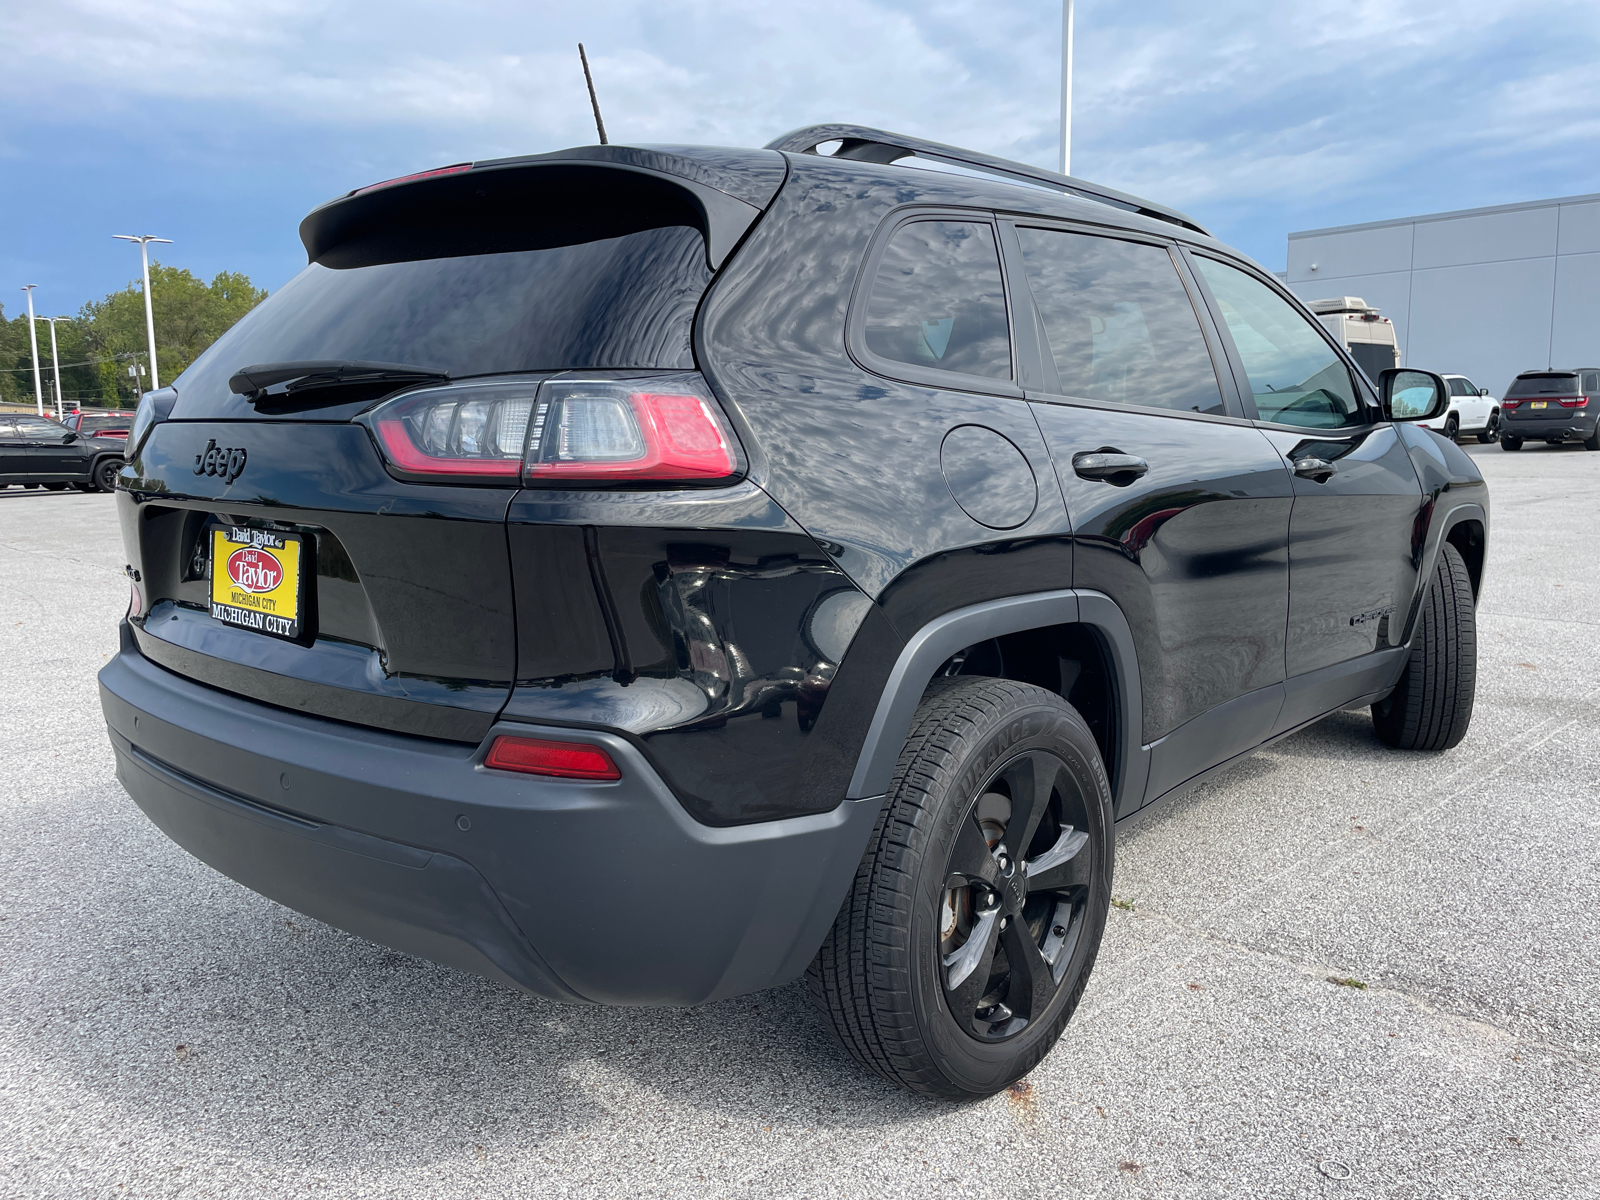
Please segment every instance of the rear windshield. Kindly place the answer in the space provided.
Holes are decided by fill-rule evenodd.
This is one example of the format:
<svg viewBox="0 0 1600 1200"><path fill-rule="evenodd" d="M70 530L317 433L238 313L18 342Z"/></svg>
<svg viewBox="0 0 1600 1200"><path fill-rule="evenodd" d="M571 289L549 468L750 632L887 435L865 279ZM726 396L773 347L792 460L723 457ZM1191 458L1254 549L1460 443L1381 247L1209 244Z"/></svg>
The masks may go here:
<svg viewBox="0 0 1600 1200"><path fill-rule="evenodd" d="M1566 395L1578 394L1579 388L1579 376L1575 373L1562 373L1532 374L1519 376L1512 383L1507 393L1508 397L1555 394Z"/></svg>
<svg viewBox="0 0 1600 1200"><path fill-rule="evenodd" d="M710 280L703 235L693 227L673 225L547 248L382 263L338 269L315 262L263 302L201 356L175 383L182 399L227 397L229 376L245 366L275 362L334 359L403 363L447 371L452 377L558 368L694 368L690 334L696 308Z"/></svg>

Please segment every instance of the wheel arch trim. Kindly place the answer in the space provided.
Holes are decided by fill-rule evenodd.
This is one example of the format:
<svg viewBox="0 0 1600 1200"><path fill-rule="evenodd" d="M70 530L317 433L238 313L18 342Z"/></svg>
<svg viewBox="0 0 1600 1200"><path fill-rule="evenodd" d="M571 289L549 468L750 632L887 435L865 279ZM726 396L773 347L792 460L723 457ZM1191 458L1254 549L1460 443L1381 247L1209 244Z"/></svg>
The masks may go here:
<svg viewBox="0 0 1600 1200"><path fill-rule="evenodd" d="M1134 640L1125 615L1110 597L1092 590L1066 589L1003 598L959 608L930 621L908 639L891 670L865 736L847 794L851 800L886 794L920 700L939 665L963 648L988 639L1048 626L1080 624L1094 628L1105 641L1112 667L1118 761L1112 785L1116 811L1124 814L1139 806L1148 772L1149 752L1141 743L1142 695Z"/></svg>

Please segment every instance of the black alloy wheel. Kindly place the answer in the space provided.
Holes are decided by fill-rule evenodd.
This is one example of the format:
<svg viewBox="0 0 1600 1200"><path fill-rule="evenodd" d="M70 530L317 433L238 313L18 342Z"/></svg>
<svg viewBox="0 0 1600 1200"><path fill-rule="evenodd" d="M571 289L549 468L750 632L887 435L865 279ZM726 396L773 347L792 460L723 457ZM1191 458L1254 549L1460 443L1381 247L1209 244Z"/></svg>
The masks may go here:
<svg viewBox="0 0 1600 1200"><path fill-rule="evenodd" d="M1520 451L1523 446L1523 439L1519 437L1515 437L1509 434L1502 433L1500 440L1500 445L1503 451Z"/></svg>
<svg viewBox="0 0 1600 1200"><path fill-rule="evenodd" d="M108 493L116 491L117 479L123 464L120 460L110 458L102 460L95 465L94 472L94 485L99 491Z"/></svg>
<svg viewBox="0 0 1600 1200"><path fill-rule="evenodd" d="M1008 760L983 787L963 818L948 856L938 939L945 997L953 1017L971 1036L988 1042L1015 1037L1049 1010L1088 921L1089 890L1096 865L1085 802L1067 775L1067 765L1052 749L1034 749Z"/></svg>
<svg viewBox="0 0 1600 1200"><path fill-rule="evenodd" d="M1080 715L1062 697L1036 686L978 675L937 679L924 696L852 889L807 975L814 1002L850 1055L892 1082L924 1094L957 1099L991 1095L1031 1071L1058 1040L1084 992L1109 911L1114 836L1110 789L1096 742Z"/></svg>
<svg viewBox="0 0 1600 1200"><path fill-rule="evenodd" d="M1447 419L1443 433L1443 435L1446 439L1454 442L1458 441L1459 429L1459 418L1453 414Z"/></svg>
<svg viewBox="0 0 1600 1200"><path fill-rule="evenodd" d="M1490 444L1499 440L1501 436L1501 419L1498 410L1491 412L1485 427L1477 436L1480 444Z"/></svg>

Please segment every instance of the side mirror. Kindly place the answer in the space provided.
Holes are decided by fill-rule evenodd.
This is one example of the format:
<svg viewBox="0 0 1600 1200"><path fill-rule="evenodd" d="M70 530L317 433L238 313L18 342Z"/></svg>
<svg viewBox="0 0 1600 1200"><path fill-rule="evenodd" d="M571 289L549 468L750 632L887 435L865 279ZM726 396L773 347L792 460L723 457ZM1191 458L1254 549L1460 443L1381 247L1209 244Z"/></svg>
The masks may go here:
<svg viewBox="0 0 1600 1200"><path fill-rule="evenodd" d="M1481 397L1487 397L1489 394L1487 388L1483 387L1479 387L1477 390L1477 394Z"/></svg>
<svg viewBox="0 0 1600 1200"><path fill-rule="evenodd" d="M1400 421L1428 420L1445 412L1449 404L1448 386L1440 376L1431 372L1407 368L1392 368L1380 372L1379 388L1384 410L1391 420Z"/></svg>
<svg viewBox="0 0 1600 1200"><path fill-rule="evenodd" d="M79 435L74 431L68 430L62 437L62 444L69 444L78 440Z"/></svg>

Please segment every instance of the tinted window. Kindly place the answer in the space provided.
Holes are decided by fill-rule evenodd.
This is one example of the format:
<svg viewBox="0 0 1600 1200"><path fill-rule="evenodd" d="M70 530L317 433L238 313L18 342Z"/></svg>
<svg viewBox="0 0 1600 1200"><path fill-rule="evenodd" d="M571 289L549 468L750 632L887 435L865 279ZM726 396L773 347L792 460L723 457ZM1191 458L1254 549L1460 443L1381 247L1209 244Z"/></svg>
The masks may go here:
<svg viewBox="0 0 1600 1200"><path fill-rule="evenodd" d="M1397 366L1396 355L1392 346L1384 344L1356 342L1349 344L1348 348L1357 365L1371 380L1376 381L1383 370L1391 369Z"/></svg>
<svg viewBox="0 0 1600 1200"><path fill-rule="evenodd" d="M999 379L1011 378L1009 331L997 249L992 227L982 222L912 221L895 231L879 262L866 312L865 331L868 350L882 358L926 368Z"/></svg>
<svg viewBox="0 0 1600 1200"><path fill-rule="evenodd" d="M1600 391L1600 372L1587 372L1583 377L1583 386L1585 394L1593 394Z"/></svg>
<svg viewBox="0 0 1600 1200"><path fill-rule="evenodd" d="M1315 327L1269 286L1232 267L1202 256L1195 259L1219 306L1245 368L1261 420L1310 428L1331 428L1365 423L1366 419L1347 368Z"/></svg>
<svg viewBox="0 0 1600 1200"><path fill-rule="evenodd" d="M1185 412L1224 413L1223 401L1199 321L1168 252L1163 247L1053 230L1018 228L1025 268L1047 335L1064 394L1117 403L1165 408Z"/></svg>
<svg viewBox="0 0 1600 1200"><path fill-rule="evenodd" d="M250 364L317 359L351 359L405 363L445 370L454 376L555 368L694 368L690 331L696 307L710 279L703 238L695 228L671 226L597 240L540 249L383 263L338 270L314 262L255 309L210 348L177 380L178 391L228 394L227 377Z"/></svg>
<svg viewBox="0 0 1600 1200"><path fill-rule="evenodd" d="M68 431L60 424L39 417L19 416L15 418L21 436L26 440L59 442Z"/></svg>
<svg viewBox="0 0 1600 1200"><path fill-rule="evenodd" d="M1515 379L1508 390L1507 396L1512 397L1536 395L1573 395L1579 392L1579 376L1572 372L1553 372L1551 373L1527 374Z"/></svg>
<svg viewBox="0 0 1600 1200"><path fill-rule="evenodd" d="M121 416L101 415L103 416L84 416L75 422L74 426L80 433L91 434L108 429L125 430L130 429L131 417Z"/></svg>
<svg viewBox="0 0 1600 1200"><path fill-rule="evenodd" d="M1473 396L1477 393L1465 379L1451 377L1448 381L1450 394L1459 397Z"/></svg>

